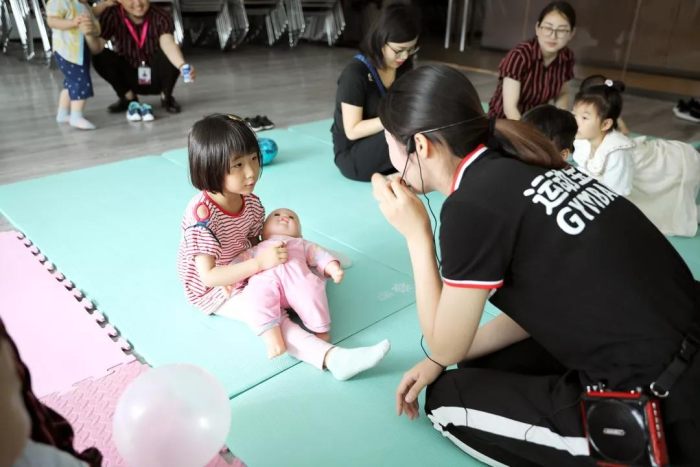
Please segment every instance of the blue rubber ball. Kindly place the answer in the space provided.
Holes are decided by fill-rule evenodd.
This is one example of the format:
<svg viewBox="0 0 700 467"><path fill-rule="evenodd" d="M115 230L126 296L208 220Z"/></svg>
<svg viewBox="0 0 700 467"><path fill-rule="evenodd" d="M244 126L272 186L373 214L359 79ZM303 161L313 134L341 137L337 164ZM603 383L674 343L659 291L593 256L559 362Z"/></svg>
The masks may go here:
<svg viewBox="0 0 700 467"><path fill-rule="evenodd" d="M258 141L262 158L262 164L265 165L271 163L278 153L278 147L275 141L269 138L259 138Z"/></svg>

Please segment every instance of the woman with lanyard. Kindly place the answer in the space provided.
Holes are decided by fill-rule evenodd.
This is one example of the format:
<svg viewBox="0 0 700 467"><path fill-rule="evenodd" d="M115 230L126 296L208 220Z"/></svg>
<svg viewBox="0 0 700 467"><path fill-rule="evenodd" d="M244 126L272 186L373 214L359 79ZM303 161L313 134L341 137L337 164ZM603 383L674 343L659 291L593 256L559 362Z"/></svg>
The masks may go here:
<svg viewBox="0 0 700 467"><path fill-rule="evenodd" d="M153 120L154 116L150 105L139 102L139 95L147 95L160 94L162 107L169 113L178 113L182 109L173 96L173 89L181 72L188 81L194 80L196 75L194 67L187 63L173 35L174 27L171 15L161 8L150 4L149 0L120 0L113 6L107 7L100 15L101 37L87 41L92 53L95 70L112 86L120 99L107 109L113 113L125 111L128 121ZM106 41L111 41L115 50L105 48Z"/></svg>
<svg viewBox="0 0 700 467"><path fill-rule="evenodd" d="M489 117L519 120L522 114L534 107L553 101L558 108L568 109L568 83L573 77L574 55L567 45L574 35L576 20L575 12L569 3L562 1L555 1L548 4L539 15L536 25L536 37L521 43L509 52L499 65L499 82L489 104Z"/></svg>
<svg viewBox="0 0 700 467"><path fill-rule="evenodd" d="M412 70L390 89L379 107L393 166L403 174L399 177L372 176L374 194L385 217L406 239L414 274L418 316L427 348L426 357L405 374L396 391L397 412L412 419L418 417L418 396L427 385L425 409L435 428L465 451L492 465L590 465L593 453L584 434L580 403L586 385L602 385L612 390L625 391L654 387L662 397L661 409L671 463L700 465L700 358L691 355L699 346L700 290L686 264L662 234L630 202L565 163L548 140L527 123L485 117L473 85L458 71L444 65ZM441 211L439 235L441 258L437 258L429 216L415 192L439 191L447 196ZM479 329L486 299L503 312ZM446 367L459 363L459 369L446 371Z"/></svg>
<svg viewBox="0 0 700 467"><path fill-rule="evenodd" d="M345 67L338 80L334 118L331 130L333 137L335 163L345 177L360 181L368 181L374 172L387 173L394 172L388 157L388 151L383 134L383 127L377 116L377 108L381 98L398 77L413 67L412 57L418 50L417 44L419 32L419 27L412 9L405 5L389 5L382 13L366 37L360 48L361 52Z"/></svg>

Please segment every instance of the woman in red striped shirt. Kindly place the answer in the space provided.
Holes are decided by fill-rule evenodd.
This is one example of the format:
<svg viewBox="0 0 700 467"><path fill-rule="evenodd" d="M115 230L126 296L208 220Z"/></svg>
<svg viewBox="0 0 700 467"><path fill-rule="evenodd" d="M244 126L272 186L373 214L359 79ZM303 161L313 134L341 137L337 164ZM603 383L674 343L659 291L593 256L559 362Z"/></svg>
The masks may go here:
<svg viewBox="0 0 700 467"><path fill-rule="evenodd" d="M568 108L568 81L573 78L574 55L567 45L575 33L575 12L569 3L562 1L553 1L543 9L538 18L535 37L519 44L506 55L499 65L499 83L489 104L489 116L495 118L505 118L519 120L523 113L534 107L553 101L558 108Z"/></svg>

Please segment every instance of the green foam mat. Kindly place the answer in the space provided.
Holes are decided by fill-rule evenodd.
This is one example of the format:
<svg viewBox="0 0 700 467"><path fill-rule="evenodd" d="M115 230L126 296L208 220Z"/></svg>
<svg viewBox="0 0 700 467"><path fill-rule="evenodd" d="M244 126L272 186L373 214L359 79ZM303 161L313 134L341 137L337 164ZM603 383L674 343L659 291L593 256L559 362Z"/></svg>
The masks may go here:
<svg viewBox="0 0 700 467"><path fill-rule="evenodd" d="M332 147L333 143L332 137L330 129L333 124L333 118L321 120L290 126L289 131L309 136Z"/></svg>
<svg viewBox="0 0 700 467"><path fill-rule="evenodd" d="M293 466L316 465L329 467L386 465L407 467L444 466L478 466L483 465L466 454L435 430L423 411L417 420L411 421L405 417L398 418L395 411L395 390L404 373L423 357L420 345L420 331L415 307L411 305L341 343L347 347L369 345L386 338L390 339L393 348L378 366L348 381L341 382L306 365L298 365L231 400L232 425L227 444L234 453L252 466ZM420 399L422 411L424 391Z"/></svg>
<svg viewBox="0 0 700 467"><path fill-rule="evenodd" d="M691 238L683 237L667 237L670 242L681 255L692 272L695 279L700 281L700 233Z"/></svg>
<svg viewBox="0 0 700 467"><path fill-rule="evenodd" d="M179 239L181 216L188 200L196 192L189 185L184 169L161 157L144 157L0 187L0 210L18 229L22 230L65 275L75 282L134 346L137 352L154 366L177 362L189 362L208 369L218 377L232 396L298 363L290 357L267 360L262 342L240 323L220 317L206 317L187 303L176 274L176 256ZM334 341L349 336L414 301L410 277L386 266L315 231L307 225L305 237L347 255L354 262L340 285L329 284L328 292L333 322L331 333Z"/></svg>

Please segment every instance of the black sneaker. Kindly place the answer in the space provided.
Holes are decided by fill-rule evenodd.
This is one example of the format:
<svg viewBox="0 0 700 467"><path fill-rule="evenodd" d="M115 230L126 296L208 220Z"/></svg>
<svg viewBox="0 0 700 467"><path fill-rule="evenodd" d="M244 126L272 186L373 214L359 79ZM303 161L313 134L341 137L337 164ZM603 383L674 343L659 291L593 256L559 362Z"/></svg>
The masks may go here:
<svg viewBox="0 0 700 467"><path fill-rule="evenodd" d="M165 108L168 113L176 114L181 112L181 107L172 95L169 96L161 97L161 104L163 108Z"/></svg>
<svg viewBox="0 0 700 467"><path fill-rule="evenodd" d="M688 106L690 109L691 113L700 113L700 101L696 100L692 98L687 102Z"/></svg>
<svg viewBox="0 0 700 467"><path fill-rule="evenodd" d="M269 120L267 116L264 115L259 117L259 121L262 126L263 130L269 130L274 128L275 127L274 123L270 120Z"/></svg>
<svg viewBox="0 0 700 467"><path fill-rule="evenodd" d="M257 132L263 130L263 126L261 122L260 123L260 118L261 117L257 116L253 118L248 118L247 116L244 120L253 131Z"/></svg>
<svg viewBox="0 0 700 467"><path fill-rule="evenodd" d="M120 97L118 101L108 106L108 113L116 113L125 112L128 108L131 101L124 97Z"/></svg>
<svg viewBox="0 0 700 467"><path fill-rule="evenodd" d="M696 123L700 123L700 111L697 111L691 107L690 102L686 102L682 100L679 100L677 105L673 108L673 112L676 117L684 120L689 121ZM691 102L693 101L691 98Z"/></svg>

